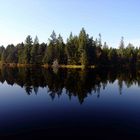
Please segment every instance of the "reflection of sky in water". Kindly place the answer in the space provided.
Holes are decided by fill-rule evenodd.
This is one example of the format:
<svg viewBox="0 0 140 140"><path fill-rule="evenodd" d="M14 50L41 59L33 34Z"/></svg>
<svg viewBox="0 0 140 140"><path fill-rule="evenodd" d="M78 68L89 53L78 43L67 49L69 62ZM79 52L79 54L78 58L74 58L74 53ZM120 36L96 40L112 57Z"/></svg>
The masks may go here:
<svg viewBox="0 0 140 140"><path fill-rule="evenodd" d="M48 92L48 88L39 88L37 96L34 92L32 95L27 95L25 89L15 84L13 86L9 85L5 82L4 84L0 84L0 133L19 131L25 129L40 128L49 127L54 126L52 127L57 127L61 125L62 129L65 125L69 127L72 125L73 127L77 126L83 126L87 125L88 127L92 127L97 125L101 126L113 124L115 129L119 129L127 127L129 130L129 127L134 129L138 129L140 122L139 118L140 116L140 109L139 111L140 103L140 94L138 85L132 85L128 88L123 82L123 87L120 95L120 92L117 79L114 83L108 83L104 90L102 84L100 89L100 93L98 96L98 92L92 91L92 93L87 95L87 96L84 100L83 104L80 104L78 99L76 96L72 96L70 100L64 88L61 96L56 96L53 101ZM119 127L118 123L121 123Z"/></svg>
<svg viewBox="0 0 140 140"><path fill-rule="evenodd" d="M0 84L0 114L5 113L9 114L10 113L16 113L16 111L22 111L26 114L27 113L23 111L32 111L39 110L46 111L53 110L57 112L57 108L58 110L60 109L65 110L73 108L76 110L77 109L81 109L79 110L85 109L92 110L92 108L101 108L101 111L103 108L110 109L116 109L120 110L125 109L129 110L134 109L140 105L140 101L139 103L140 97L139 90L138 86L135 85L135 89L133 85L129 88L127 88L124 84L123 86L122 93L120 96L119 91L118 82L116 81L112 84L108 84L105 89L101 88L99 97L98 98L98 93L95 93L94 91L85 98L84 102L81 106L78 101L77 97L72 96L70 100L69 98L65 92L67 91L64 89L62 94L59 98L56 94L56 97L52 100L49 94L50 93L47 93L48 89L46 88L39 88L38 93L37 95L33 94L29 95L26 94L25 90L17 85L11 86L9 85L5 82L4 84Z"/></svg>

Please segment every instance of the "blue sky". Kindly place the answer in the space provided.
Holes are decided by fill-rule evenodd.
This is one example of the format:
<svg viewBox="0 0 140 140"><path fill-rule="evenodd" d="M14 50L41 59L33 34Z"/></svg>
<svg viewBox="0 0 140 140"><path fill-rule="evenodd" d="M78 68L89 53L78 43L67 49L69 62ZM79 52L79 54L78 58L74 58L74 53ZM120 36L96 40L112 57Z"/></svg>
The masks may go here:
<svg viewBox="0 0 140 140"><path fill-rule="evenodd" d="M36 35L38 35L40 42L47 42L52 30L55 30L57 34L60 33L64 38L65 41L71 31L75 34L78 34L81 28L84 27L89 34L95 38L97 37L100 32L102 35L103 41L107 41L110 46L117 47L119 43L121 36L124 36L126 43L131 42L136 45L140 45L140 1L138 0L0 0L0 45L6 45L12 43L16 44L25 40L26 36L30 34L33 38Z"/></svg>

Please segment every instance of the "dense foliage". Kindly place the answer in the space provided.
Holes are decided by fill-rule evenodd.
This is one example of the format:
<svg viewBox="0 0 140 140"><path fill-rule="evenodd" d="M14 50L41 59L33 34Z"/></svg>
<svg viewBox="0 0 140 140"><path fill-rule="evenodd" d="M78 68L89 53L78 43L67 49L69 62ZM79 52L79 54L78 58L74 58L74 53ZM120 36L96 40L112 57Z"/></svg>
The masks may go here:
<svg viewBox="0 0 140 140"><path fill-rule="evenodd" d="M0 59L1 63L32 64L36 64L40 65L47 64L52 65L56 63L58 64L65 65L81 65L86 67L87 66L94 65L98 66L119 65L134 65L139 64L140 60L140 48L135 47L131 44L130 43L125 48L124 42L124 38L122 37L120 42L120 46L115 48L109 47L106 42L103 45L102 41L101 34L99 34L99 38L95 39L95 40L87 34L84 28L83 27L78 36L74 35L71 33L69 37L66 42L65 44L61 35L58 35L58 37L54 31L53 31L50 37L48 44L44 43L40 44L37 35L34 40L35 41L33 41L31 36L27 36L27 37L24 43L20 43L15 46L12 44L7 46L6 48L2 46L0 48Z"/></svg>

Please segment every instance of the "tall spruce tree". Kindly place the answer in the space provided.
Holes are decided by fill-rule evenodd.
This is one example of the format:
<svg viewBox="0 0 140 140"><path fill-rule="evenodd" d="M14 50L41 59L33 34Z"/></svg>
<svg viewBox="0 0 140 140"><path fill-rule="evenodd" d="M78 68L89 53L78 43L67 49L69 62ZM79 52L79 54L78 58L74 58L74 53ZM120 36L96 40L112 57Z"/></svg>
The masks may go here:
<svg viewBox="0 0 140 140"><path fill-rule="evenodd" d="M36 36L34 40L33 45L31 48L30 55L30 63L33 64L37 64L37 59L38 55L37 52L39 48L39 40L37 36Z"/></svg>
<svg viewBox="0 0 140 140"><path fill-rule="evenodd" d="M31 57L30 53L32 46L33 40L32 42L32 37L29 35L28 35L25 41L24 54L24 63L26 64L30 64Z"/></svg>

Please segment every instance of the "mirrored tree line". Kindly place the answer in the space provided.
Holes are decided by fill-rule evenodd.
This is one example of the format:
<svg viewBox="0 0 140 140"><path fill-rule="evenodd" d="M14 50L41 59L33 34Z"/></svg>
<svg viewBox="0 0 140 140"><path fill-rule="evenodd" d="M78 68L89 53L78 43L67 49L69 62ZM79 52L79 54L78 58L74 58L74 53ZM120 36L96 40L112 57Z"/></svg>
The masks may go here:
<svg viewBox="0 0 140 140"><path fill-rule="evenodd" d="M6 47L6 48L2 46L0 48L0 62L3 64L11 63L18 64L26 64L41 65L48 64L46 65L51 65L55 62L56 62L61 65L79 65L88 66L92 65L99 66L110 66L115 65L119 66L134 65L139 65L140 61L140 48L135 46L134 45L130 43L126 46L125 45L123 36L121 39L120 44L120 45L115 48L109 47L105 41L103 44L101 34L99 34L99 37L94 39L87 34L85 29L83 27L78 35L73 35L71 32L70 34L66 41L65 42L60 34L57 36L55 32L53 31L49 39L48 43L41 43L40 45L37 35L33 41L32 36L28 35L24 43L20 43L16 45L11 44Z"/></svg>
<svg viewBox="0 0 140 140"><path fill-rule="evenodd" d="M35 94L33 93L38 94L39 92L38 93L39 88L47 89L46 90L46 94L49 94L52 99L56 99L54 98L63 96L61 95L66 93L70 100L73 96L74 97L78 98L79 102L83 103L85 98L86 98L91 94L96 94L98 98L99 96L100 98L100 91L101 89L105 90L108 84L112 84L117 81L119 89L118 94L120 89L120 94L122 94L123 85L126 85L128 88L135 84L139 85L140 87L140 73L138 70L134 69L114 69L109 68L103 70L97 69L77 70L71 69L73 70L67 69L58 69L57 73L51 69L37 68L34 67L30 68L23 68L25 67L19 68L1 67L0 72L0 82L3 83L6 81L9 85L13 85L16 84L21 87L25 89L25 90L28 95Z"/></svg>

